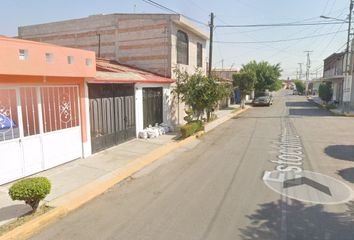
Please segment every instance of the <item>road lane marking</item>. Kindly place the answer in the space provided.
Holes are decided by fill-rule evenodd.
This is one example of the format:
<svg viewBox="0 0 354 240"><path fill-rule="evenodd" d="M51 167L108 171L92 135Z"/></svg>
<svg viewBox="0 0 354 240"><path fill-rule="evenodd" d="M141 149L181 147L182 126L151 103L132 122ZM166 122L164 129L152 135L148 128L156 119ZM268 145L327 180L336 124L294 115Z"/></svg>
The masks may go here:
<svg viewBox="0 0 354 240"><path fill-rule="evenodd" d="M344 183L332 177L320 173L308 171L303 169L303 165L305 156L301 138L297 135L294 127L288 119L284 119L285 124L279 137L278 146L278 151L279 153L276 160L269 160L276 165L275 170L269 171L264 171L263 180L268 187L274 191L284 196L294 199L306 202L325 204L335 204L344 203L350 201L354 196L353 190Z"/></svg>
<svg viewBox="0 0 354 240"><path fill-rule="evenodd" d="M311 186L312 187L328 195L332 196L331 192L328 186L322 184L306 177L299 177L301 178L297 178L289 179L283 182L283 188L288 188L296 186L305 185Z"/></svg>

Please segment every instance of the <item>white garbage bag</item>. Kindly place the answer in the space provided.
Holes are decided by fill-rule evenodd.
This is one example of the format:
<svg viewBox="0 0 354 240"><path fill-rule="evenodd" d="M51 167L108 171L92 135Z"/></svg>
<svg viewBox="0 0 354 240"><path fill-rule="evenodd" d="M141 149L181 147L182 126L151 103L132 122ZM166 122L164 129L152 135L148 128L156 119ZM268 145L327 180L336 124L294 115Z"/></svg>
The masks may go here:
<svg viewBox="0 0 354 240"><path fill-rule="evenodd" d="M147 139L148 137L148 133L144 130L142 131L140 131L138 135L140 137L138 138Z"/></svg>

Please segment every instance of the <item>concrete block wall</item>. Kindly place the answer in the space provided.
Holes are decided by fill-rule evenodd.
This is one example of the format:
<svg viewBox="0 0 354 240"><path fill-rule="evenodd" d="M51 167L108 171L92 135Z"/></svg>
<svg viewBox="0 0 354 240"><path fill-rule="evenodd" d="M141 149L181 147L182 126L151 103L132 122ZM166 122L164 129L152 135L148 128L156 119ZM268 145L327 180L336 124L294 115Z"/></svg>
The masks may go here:
<svg viewBox="0 0 354 240"><path fill-rule="evenodd" d="M116 31L118 23L116 17L113 15L95 15L86 18L57 22L36 25L21 27L18 28L18 34L20 38L36 41L40 41L63 46L95 51L97 57L99 42L99 34L101 37L101 57L111 58L116 56L114 54L116 46Z"/></svg>
<svg viewBox="0 0 354 240"><path fill-rule="evenodd" d="M118 51L116 56L118 61L129 65L138 67L158 74L164 76L169 77L171 76L170 65L170 43L169 45L170 34L169 27L170 15L138 15L138 18L134 15L127 15L119 17L118 42L119 42Z"/></svg>
<svg viewBox="0 0 354 240"><path fill-rule="evenodd" d="M192 73L196 70L196 61L197 42L203 43L203 64L202 71L206 73L206 40L187 30L182 26L177 25L174 21L178 20L178 15L165 14L110 14L108 15L96 15L85 18L58 22L19 27L19 37L25 39L50 43L69 47L78 48L94 51L98 54L99 42L99 34L100 36L100 56L105 58L114 59L125 64L138 67L167 77L173 77L173 69L177 67ZM189 65L177 65L176 46L176 36L178 29L187 33L189 38Z"/></svg>

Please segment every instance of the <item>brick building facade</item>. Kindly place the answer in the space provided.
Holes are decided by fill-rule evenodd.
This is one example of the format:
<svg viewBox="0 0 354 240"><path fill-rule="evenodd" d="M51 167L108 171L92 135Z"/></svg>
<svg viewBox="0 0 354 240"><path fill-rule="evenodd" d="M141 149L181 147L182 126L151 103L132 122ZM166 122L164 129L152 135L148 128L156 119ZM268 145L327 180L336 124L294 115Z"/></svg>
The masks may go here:
<svg viewBox="0 0 354 240"><path fill-rule="evenodd" d="M205 33L193 25L182 16L174 14L109 14L107 15L95 15L84 18L36 25L19 27L18 32L19 38L42 42L46 42L64 46L94 51L98 57L113 59L121 63L147 70L166 77L173 77L173 69L177 66L189 72L194 72L197 67L206 73L206 42L208 38ZM185 36L187 40L186 50L187 52L187 61L181 63L177 61L178 55L177 49L179 45L178 40L179 36Z"/></svg>

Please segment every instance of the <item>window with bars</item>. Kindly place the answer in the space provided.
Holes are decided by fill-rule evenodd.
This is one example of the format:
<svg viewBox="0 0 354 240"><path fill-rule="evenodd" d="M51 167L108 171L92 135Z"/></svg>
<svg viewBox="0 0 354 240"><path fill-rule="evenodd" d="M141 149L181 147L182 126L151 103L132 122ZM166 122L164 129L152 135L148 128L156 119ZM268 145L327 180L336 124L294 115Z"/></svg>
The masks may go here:
<svg viewBox="0 0 354 240"><path fill-rule="evenodd" d="M189 60L189 43L188 36L185 32L178 30L177 33L177 63L179 64L183 64L188 65L189 63L188 58Z"/></svg>
<svg viewBox="0 0 354 240"><path fill-rule="evenodd" d="M198 42L197 45L197 67L202 67L203 63L202 65L203 53L203 46L202 44Z"/></svg>
<svg viewBox="0 0 354 240"><path fill-rule="evenodd" d="M21 106L22 114L23 129L24 135L25 137L35 135L40 133L39 130L38 108L38 103L36 89L35 87L25 87L20 89Z"/></svg>

